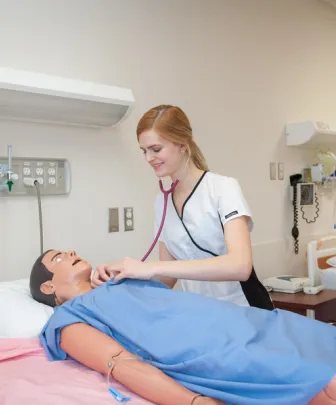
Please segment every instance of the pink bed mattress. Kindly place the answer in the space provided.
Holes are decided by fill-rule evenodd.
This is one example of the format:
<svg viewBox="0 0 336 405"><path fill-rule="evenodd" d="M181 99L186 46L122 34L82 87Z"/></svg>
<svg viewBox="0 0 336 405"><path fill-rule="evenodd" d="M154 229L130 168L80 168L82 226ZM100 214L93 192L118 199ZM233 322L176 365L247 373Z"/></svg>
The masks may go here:
<svg viewBox="0 0 336 405"><path fill-rule="evenodd" d="M49 362L42 347L37 339L0 339L0 405L7 405L80 405L91 405L95 404L104 405L119 404L108 391L106 377L71 360L63 362ZM132 400L125 403L135 405L148 405L153 403L140 398L127 390L121 385L114 382L112 386L124 394L130 396Z"/></svg>
<svg viewBox="0 0 336 405"><path fill-rule="evenodd" d="M70 360L63 362L49 362L42 347L37 339L0 339L0 405L91 405L95 404L104 405L119 404L108 391L106 378L100 374ZM309 405L336 405L336 376L325 389L311 401ZM113 383L113 387L125 395L130 396L132 400L125 404L138 405L149 405L153 403L140 398L117 383Z"/></svg>

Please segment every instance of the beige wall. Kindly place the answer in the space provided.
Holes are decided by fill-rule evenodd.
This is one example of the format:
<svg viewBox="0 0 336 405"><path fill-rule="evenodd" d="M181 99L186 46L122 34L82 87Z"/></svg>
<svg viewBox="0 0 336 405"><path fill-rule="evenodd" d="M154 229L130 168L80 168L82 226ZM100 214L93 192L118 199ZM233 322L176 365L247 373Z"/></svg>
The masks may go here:
<svg viewBox="0 0 336 405"><path fill-rule="evenodd" d="M288 193L288 176L310 162L312 155L301 150L288 149L284 142L284 126L286 121L316 119L335 125L336 77L336 9L318 0L59 0L0 0L0 65L128 87L133 90L136 98L136 107L130 118L117 130L93 131L32 124L0 122L0 155L6 155L6 145L11 142L15 156L62 157L70 159L72 169L72 188L70 196L43 198L45 248L75 249L94 265L105 260L117 260L126 255L140 258L151 242L153 225L153 200L158 188L155 176L144 162L135 137L136 123L145 110L159 103L172 103L183 107L191 119L196 139L203 150L213 171L238 178L254 215L255 229L253 233L254 257L256 268L261 277L282 272L304 272L304 258L293 254L290 234L292 214ZM0 199L0 279L11 279L28 276L31 264L39 252L38 216L35 198ZM115 207L134 206L136 231L107 234L107 209ZM315 233L326 233L331 225L331 204L324 199L321 203L321 217L316 224L300 227L303 245ZM269 161L282 161L285 165L285 181L269 181Z"/></svg>

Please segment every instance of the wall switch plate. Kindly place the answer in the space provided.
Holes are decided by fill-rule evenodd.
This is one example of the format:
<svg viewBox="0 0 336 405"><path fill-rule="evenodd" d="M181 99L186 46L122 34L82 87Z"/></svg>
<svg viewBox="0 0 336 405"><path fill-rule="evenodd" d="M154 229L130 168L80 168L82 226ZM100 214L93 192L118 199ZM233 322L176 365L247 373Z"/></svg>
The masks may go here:
<svg viewBox="0 0 336 405"><path fill-rule="evenodd" d="M125 207L124 210L124 230L127 231L133 231L134 229L134 221L133 208L131 207Z"/></svg>
<svg viewBox="0 0 336 405"><path fill-rule="evenodd" d="M276 180L276 163L274 162L270 162L270 180Z"/></svg>
<svg viewBox="0 0 336 405"><path fill-rule="evenodd" d="M109 233L114 232L119 232L119 209L117 208L109 208L109 216L108 229Z"/></svg>

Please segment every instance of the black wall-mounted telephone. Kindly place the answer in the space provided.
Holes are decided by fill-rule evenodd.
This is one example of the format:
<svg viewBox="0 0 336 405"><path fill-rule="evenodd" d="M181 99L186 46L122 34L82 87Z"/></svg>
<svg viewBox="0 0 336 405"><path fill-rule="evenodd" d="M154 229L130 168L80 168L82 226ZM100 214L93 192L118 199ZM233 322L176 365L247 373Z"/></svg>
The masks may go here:
<svg viewBox="0 0 336 405"><path fill-rule="evenodd" d="M302 218L308 223L314 223L319 216L319 204L316 191L315 193L315 183L302 183L302 174L295 174L290 176L290 184L293 188L293 212L294 216L293 221L292 235L294 240L294 251L297 255L299 251L299 244L298 237L299 239L298 218L298 206L297 208L298 202L301 206ZM311 220L307 219L303 210L303 206L314 205L314 201L316 206L316 210L315 217ZM298 189L299 191L299 201L298 198Z"/></svg>

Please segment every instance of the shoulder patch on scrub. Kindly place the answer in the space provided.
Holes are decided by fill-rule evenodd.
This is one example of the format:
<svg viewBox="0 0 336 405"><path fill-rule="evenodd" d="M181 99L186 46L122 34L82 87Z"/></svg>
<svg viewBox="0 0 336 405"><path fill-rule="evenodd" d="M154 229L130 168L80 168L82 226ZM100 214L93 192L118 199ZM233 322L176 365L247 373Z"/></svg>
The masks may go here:
<svg viewBox="0 0 336 405"><path fill-rule="evenodd" d="M237 215L238 213L238 211L234 211L230 213L225 216L225 219L227 219L234 215Z"/></svg>

